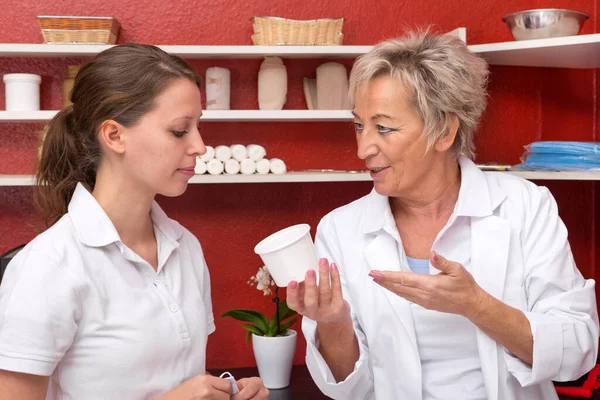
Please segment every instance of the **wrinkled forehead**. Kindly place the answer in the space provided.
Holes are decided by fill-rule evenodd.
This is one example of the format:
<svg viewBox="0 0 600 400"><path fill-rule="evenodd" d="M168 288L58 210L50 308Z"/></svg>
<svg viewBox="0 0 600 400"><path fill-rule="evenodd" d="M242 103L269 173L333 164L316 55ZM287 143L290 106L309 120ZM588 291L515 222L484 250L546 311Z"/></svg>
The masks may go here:
<svg viewBox="0 0 600 400"><path fill-rule="evenodd" d="M359 109L371 109L375 108L380 109L389 109L404 108L410 106L414 106L413 102L412 89L403 79L393 77L388 74L383 74L364 82L356 87L353 97L353 111L360 113Z"/></svg>

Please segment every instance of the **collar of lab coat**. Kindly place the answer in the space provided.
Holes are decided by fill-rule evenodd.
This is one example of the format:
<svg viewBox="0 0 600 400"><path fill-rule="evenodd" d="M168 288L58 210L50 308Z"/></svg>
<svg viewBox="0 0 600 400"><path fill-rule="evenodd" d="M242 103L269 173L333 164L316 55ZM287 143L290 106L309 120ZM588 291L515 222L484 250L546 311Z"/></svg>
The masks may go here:
<svg viewBox="0 0 600 400"><path fill-rule="evenodd" d="M84 244L91 247L101 247L112 243L121 241L120 237L113 223L97 201L88 190L84 187L82 183L78 183L68 207L68 212L76 233L80 241ZM156 201L153 201L151 209L151 215L153 223L169 240L175 243L182 237L184 232L182 227L168 218Z"/></svg>
<svg viewBox="0 0 600 400"><path fill-rule="evenodd" d="M506 193L499 188L494 182L489 182L482 171L468 158L461 156L458 161L461 171L461 185L458 198L455 206L454 215L459 216L483 217L492 215L494 211L507 197ZM394 232L392 228L395 224L389 203L389 197L380 195L373 189L369 196L367 205L367 209L363 216L362 229L364 233L374 233L383 229L389 232Z"/></svg>

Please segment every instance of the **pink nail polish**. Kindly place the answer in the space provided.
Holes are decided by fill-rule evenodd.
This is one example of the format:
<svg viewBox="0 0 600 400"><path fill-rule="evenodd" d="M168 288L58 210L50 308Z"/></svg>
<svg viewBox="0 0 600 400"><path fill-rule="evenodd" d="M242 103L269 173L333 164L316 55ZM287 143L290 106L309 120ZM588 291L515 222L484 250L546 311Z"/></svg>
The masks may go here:
<svg viewBox="0 0 600 400"><path fill-rule="evenodd" d="M378 271L371 271L368 275L374 279L377 279L382 280L384 277L384 275Z"/></svg>
<svg viewBox="0 0 600 400"><path fill-rule="evenodd" d="M290 281L290 288L292 289L296 289L297 287L297 283L296 281L292 281L291 283Z"/></svg>
<svg viewBox="0 0 600 400"><path fill-rule="evenodd" d="M307 273L307 277L311 279L315 279L316 275L315 271L313 270L309 270Z"/></svg>
<svg viewBox="0 0 600 400"><path fill-rule="evenodd" d="M328 260L325 258L321 258L319 261L319 265L322 266L327 266L327 264Z"/></svg>
<svg viewBox="0 0 600 400"><path fill-rule="evenodd" d="M338 269L337 265L334 263L331 264L331 269L335 271L339 270Z"/></svg>
<svg viewBox="0 0 600 400"><path fill-rule="evenodd" d="M434 251L433 254L433 260L436 262L440 261L439 260L439 254L438 256L437 252Z"/></svg>

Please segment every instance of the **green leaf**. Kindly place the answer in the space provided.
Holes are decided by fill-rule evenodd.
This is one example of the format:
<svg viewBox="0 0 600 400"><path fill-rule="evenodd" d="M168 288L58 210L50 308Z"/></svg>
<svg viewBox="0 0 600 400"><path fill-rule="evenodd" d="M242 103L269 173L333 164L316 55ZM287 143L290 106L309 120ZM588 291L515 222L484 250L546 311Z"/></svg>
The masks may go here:
<svg viewBox="0 0 600 400"><path fill-rule="evenodd" d="M252 310L242 309L235 309L224 313L221 317L231 317L237 320L249 322L253 323L261 332L268 332L268 326L269 322L264 314L260 312Z"/></svg>
<svg viewBox="0 0 600 400"><path fill-rule="evenodd" d="M250 340L252 333L251 331L248 331L246 335L246 339L245 343L248 344Z"/></svg>
<svg viewBox="0 0 600 400"><path fill-rule="evenodd" d="M287 331L294 323L298 321L298 318L295 318L291 320L281 324L280 328L280 332L277 334L281 334Z"/></svg>
<svg viewBox="0 0 600 400"><path fill-rule="evenodd" d="M277 332L277 324L276 319L274 316L269 322L269 327L268 332L265 336L271 337L276 336Z"/></svg>
<svg viewBox="0 0 600 400"><path fill-rule="evenodd" d="M280 302L280 321L282 321L293 316L297 314L297 312L289 308L285 299Z"/></svg>
<svg viewBox="0 0 600 400"><path fill-rule="evenodd" d="M253 333L259 336L265 336L265 333L259 329L255 326L250 324L244 324L243 323L242 328L247 330L250 332L248 333Z"/></svg>

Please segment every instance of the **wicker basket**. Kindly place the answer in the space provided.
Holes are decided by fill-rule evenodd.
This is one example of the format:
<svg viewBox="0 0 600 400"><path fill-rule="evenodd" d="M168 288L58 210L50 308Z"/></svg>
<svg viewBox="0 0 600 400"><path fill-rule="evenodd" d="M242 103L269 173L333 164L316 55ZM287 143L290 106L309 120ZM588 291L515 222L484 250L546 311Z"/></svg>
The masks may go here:
<svg viewBox="0 0 600 400"><path fill-rule="evenodd" d="M343 40L342 28L344 20L343 18L333 18L310 20L296 20L274 17L253 17L249 20L252 22L254 31L252 38L254 45L341 45Z"/></svg>
<svg viewBox="0 0 600 400"><path fill-rule="evenodd" d="M117 40L120 26L117 20L112 17L87 17L65 16L38 16L37 18L41 28L45 43L75 43L98 44L115 44Z"/></svg>

